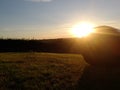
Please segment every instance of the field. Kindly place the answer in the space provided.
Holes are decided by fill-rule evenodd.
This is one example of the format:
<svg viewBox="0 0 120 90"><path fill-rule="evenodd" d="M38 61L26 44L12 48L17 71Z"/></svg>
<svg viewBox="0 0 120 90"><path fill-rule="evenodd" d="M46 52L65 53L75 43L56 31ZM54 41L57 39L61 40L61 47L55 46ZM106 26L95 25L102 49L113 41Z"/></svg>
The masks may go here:
<svg viewBox="0 0 120 90"><path fill-rule="evenodd" d="M81 77L85 68L87 64L84 60L82 56L79 54L64 54L46 53L38 53L33 52L29 53L0 53L0 90L40 90L67 90L71 89L74 90L76 86L76 85Z"/></svg>

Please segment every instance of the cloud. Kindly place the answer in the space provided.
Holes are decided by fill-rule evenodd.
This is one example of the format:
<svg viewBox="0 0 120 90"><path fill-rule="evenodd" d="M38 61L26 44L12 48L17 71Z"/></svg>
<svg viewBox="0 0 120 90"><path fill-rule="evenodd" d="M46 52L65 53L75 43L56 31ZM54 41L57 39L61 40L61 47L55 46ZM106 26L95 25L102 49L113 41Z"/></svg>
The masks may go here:
<svg viewBox="0 0 120 90"><path fill-rule="evenodd" d="M51 2L53 0L26 0L24 1L36 2Z"/></svg>

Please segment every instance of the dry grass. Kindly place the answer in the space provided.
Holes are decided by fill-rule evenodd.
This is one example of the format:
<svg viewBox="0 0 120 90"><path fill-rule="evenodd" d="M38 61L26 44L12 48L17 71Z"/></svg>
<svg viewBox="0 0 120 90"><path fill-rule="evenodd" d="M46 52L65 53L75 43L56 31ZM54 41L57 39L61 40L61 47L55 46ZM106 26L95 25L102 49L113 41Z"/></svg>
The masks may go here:
<svg viewBox="0 0 120 90"><path fill-rule="evenodd" d="M86 64L82 56L78 54L62 54L44 53L36 53L32 52L34 53L0 53L0 90L4 89L4 90L8 89L17 90L55 90L59 90L74 89L83 72L84 68L86 65Z"/></svg>

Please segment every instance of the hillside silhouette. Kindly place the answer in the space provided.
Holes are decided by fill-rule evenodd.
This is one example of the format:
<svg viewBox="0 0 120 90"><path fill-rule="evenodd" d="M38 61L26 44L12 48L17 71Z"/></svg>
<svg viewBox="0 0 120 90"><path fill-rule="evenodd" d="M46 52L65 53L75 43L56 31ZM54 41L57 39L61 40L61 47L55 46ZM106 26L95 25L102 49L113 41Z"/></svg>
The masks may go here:
<svg viewBox="0 0 120 90"><path fill-rule="evenodd" d="M91 64L104 65L102 64L106 65L109 64L107 65L113 64L111 65L115 64L116 65L119 61L120 63L120 50L119 52L120 48L120 34L119 30L112 27L106 26L99 26L101 27L96 27L95 29L95 33L94 33L89 36L88 35L88 39L86 39L83 46L87 48L81 48L83 49L82 51L84 52L82 52L86 59L87 60L88 60L87 62Z"/></svg>
<svg viewBox="0 0 120 90"><path fill-rule="evenodd" d="M95 29L98 33L107 34L116 34L117 35L120 31L117 29L113 27L107 26L97 26L99 27L95 27Z"/></svg>
<svg viewBox="0 0 120 90"><path fill-rule="evenodd" d="M78 82L78 84L77 89L82 90L116 90L120 89L120 70L120 38L120 34L119 30L112 27L106 26L95 27L95 33L94 33L91 35L89 37L84 43L84 44L86 48L82 48L84 49L82 53L86 61L90 64L89 66L85 68L83 75Z"/></svg>

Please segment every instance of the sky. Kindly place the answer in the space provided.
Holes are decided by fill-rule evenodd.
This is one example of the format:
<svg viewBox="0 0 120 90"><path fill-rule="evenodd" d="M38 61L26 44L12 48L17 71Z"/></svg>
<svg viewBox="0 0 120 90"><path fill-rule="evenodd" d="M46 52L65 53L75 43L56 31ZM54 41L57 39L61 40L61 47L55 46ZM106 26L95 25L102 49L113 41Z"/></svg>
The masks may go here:
<svg viewBox="0 0 120 90"><path fill-rule="evenodd" d="M58 38L62 38L71 37L69 31L72 26L80 22L91 22L95 24L96 26L105 25L112 26L118 28L120 28L120 0L0 0L0 38L11 38L38 39Z"/></svg>

